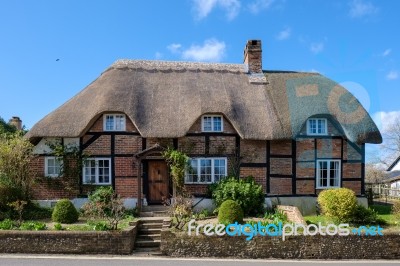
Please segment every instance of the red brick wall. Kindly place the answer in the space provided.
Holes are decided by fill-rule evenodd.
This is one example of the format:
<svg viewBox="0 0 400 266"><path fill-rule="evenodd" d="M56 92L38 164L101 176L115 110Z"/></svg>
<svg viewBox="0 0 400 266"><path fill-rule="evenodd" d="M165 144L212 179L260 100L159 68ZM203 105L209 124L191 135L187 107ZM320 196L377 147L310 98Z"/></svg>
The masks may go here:
<svg viewBox="0 0 400 266"><path fill-rule="evenodd" d="M137 178L120 178L116 177L115 182L115 188L117 192L120 196L124 198L137 197Z"/></svg>
<svg viewBox="0 0 400 266"><path fill-rule="evenodd" d="M290 158L271 158L270 161L270 174L291 175L292 175L292 159Z"/></svg>
<svg viewBox="0 0 400 266"><path fill-rule="evenodd" d="M278 141L271 141L270 144L270 154L273 155L291 155L292 153L292 145L291 140L280 140Z"/></svg>
<svg viewBox="0 0 400 266"><path fill-rule="evenodd" d="M266 141L254 140L241 140L240 143L240 154L242 158L242 163L266 163Z"/></svg>
<svg viewBox="0 0 400 266"><path fill-rule="evenodd" d="M236 149L236 138L234 137L220 136L210 136L209 153L212 154L234 154Z"/></svg>
<svg viewBox="0 0 400 266"><path fill-rule="evenodd" d="M88 147L83 151L87 153L90 155L109 155L111 152L111 136L109 135L102 135L97 139Z"/></svg>
<svg viewBox="0 0 400 266"><path fill-rule="evenodd" d="M340 139L317 139L317 157L320 158L341 158L341 146L342 140Z"/></svg>
<svg viewBox="0 0 400 266"><path fill-rule="evenodd" d="M115 138L115 153L118 154L135 154L142 150L142 139L140 136L124 135L116 135Z"/></svg>
<svg viewBox="0 0 400 266"><path fill-rule="evenodd" d="M361 193L361 182L359 181L347 181L343 180L343 187L348 188L352 190L357 194L355 195L360 195Z"/></svg>
<svg viewBox="0 0 400 266"><path fill-rule="evenodd" d="M296 180L296 193L301 195L302 194L314 194L315 182L314 180Z"/></svg>
<svg viewBox="0 0 400 266"><path fill-rule="evenodd" d="M292 179L290 178L270 178L270 194L277 195L291 195L292 193Z"/></svg>
<svg viewBox="0 0 400 266"><path fill-rule="evenodd" d="M190 136L188 137L183 137L178 139L178 146L180 150L188 154L205 154L205 137L203 136Z"/></svg>

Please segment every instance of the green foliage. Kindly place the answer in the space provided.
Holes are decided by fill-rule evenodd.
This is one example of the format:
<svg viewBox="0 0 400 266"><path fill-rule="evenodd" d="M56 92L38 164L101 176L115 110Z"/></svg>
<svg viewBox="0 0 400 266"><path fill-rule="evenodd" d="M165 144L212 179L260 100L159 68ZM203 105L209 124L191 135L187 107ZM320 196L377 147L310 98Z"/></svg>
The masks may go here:
<svg viewBox="0 0 400 266"><path fill-rule="evenodd" d="M23 215L23 219L28 220L33 220L48 219L52 217L53 209L51 208L47 208L41 207L36 203L32 202L28 202L28 203L24 210Z"/></svg>
<svg viewBox="0 0 400 266"><path fill-rule="evenodd" d="M264 216L264 219L266 219L270 221L270 223L277 225L281 222L284 224L288 222L288 218L286 214L279 210L280 209L275 208L273 212L266 212Z"/></svg>
<svg viewBox="0 0 400 266"><path fill-rule="evenodd" d="M219 208L223 202L229 199L236 201L240 205L244 212L244 216L256 215L264 212L264 195L261 184L260 186L255 182L253 177L249 176L249 177L242 179L237 179L233 177L226 178L218 182L214 189L212 193L213 200L215 205Z"/></svg>
<svg viewBox="0 0 400 266"><path fill-rule="evenodd" d="M10 206L8 205L12 202L14 202L22 198L23 198L21 189L16 187L11 186L6 184L0 183L0 210L6 211L8 210Z"/></svg>
<svg viewBox="0 0 400 266"><path fill-rule="evenodd" d="M35 175L30 166L35 157L33 154L33 146L29 141L29 140L23 137L22 133L17 132L13 134L0 134L0 183L10 188L20 190L22 198L17 199L27 200L29 197L30 188L34 180Z"/></svg>
<svg viewBox="0 0 400 266"><path fill-rule="evenodd" d="M55 223L54 225L54 229L58 231L63 230L64 229L62 225L59 223Z"/></svg>
<svg viewBox="0 0 400 266"><path fill-rule="evenodd" d="M108 228L111 230L117 230L119 222L124 218L125 214L125 210L122 199L115 193L111 186L106 187L101 187L97 188L94 192L89 195L89 201L83 206L84 214L92 219L103 219L107 220L108 224Z"/></svg>
<svg viewBox="0 0 400 266"><path fill-rule="evenodd" d="M218 222L227 225L236 222L241 223L239 224L243 223L243 215L244 217L243 211L241 207L236 201L232 200L225 200L221 205L219 209L218 216Z"/></svg>
<svg viewBox="0 0 400 266"><path fill-rule="evenodd" d="M9 133L13 133L17 132L17 128L13 125L8 124L4 119L0 117L0 134Z"/></svg>
<svg viewBox="0 0 400 266"><path fill-rule="evenodd" d="M27 202L26 201L18 200L8 204L11 207L18 213L18 222L17 226L21 226L23 219L23 213L24 209L27 204Z"/></svg>
<svg viewBox="0 0 400 266"><path fill-rule="evenodd" d="M376 213L373 209L365 208L365 207L361 205L357 205L352 215L351 219L351 223L352 223L356 225L360 225L381 224L385 222L380 219L379 218L377 212Z"/></svg>
<svg viewBox="0 0 400 266"><path fill-rule="evenodd" d="M182 193L184 185L184 179L187 169L188 171L188 166L189 158L187 155L180 151L172 149L173 148L168 148L167 150L162 153L162 154L170 168L170 173L172 177L173 182L177 190L177 193L180 194Z"/></svg>
<svg viewBox="0 0 400 266"><path fill-rule="evenodd" d="M6 219L0 222L0 229L3 230L11 230L15 227L14 222L10 219Z"/></svg>
<svg viewBox="0 0 400 266"><path fill-rule="evenodd" d="M87 225L93 229L91 230L98 231L106 231L111 230L111 229L107 223L103 221L88 221Z"/></svg>
<svg viewBox="0 0 400 266"><path fill-rule="evenodd" d="M193 203L191 198L186 198L182 196L178 195L180 196L175 197L171 206L170 210L172 218L172 223L175 227L176 228L182 230L192 217L192 203Z"/></svg>
<svg viewBox="0 0 400 266"><path fill-rule="evenodd" d="M193 217L195 219L206 219L206 218L211 216L211 214L208 209L203 209L199 212L194 214Z"/></svg>
<svg viewBox="0 0 400 266"><path fill-rule="evenodd" d="M70 200L66 199L61 199L63 200L58 201L53 211L52 216L52 221L61 223L65 223L69 224L74 223L78 220L79 216L79 214L75 207Z"/></svg>
<svg viewBox="0 0 400 266"><path fill-rule="evenodd" d="M352 190L345 188L339 188L337 189L328 189L321 192L318 197L318 203L320 206L322 213L328 217L332 218L338 222L347 222L351 221L352 216L354 212L357 207L357 199L355 194Z"/></svg>
<svg viewBox="0 0 400 266"><path fill-rule="evenodd" d="M395 201L395 202L392 207L392 214L394 214L397 219L400 219L400 200L399 200Z"/></svg>
<svg viewBox="0 0 400 266"><path fill-rule="evenodd" d="M19 228L21 230L33 230L38 231L45 230L47 229L46 224L41 222L35 221L27 221L22 223Z"/></svg>

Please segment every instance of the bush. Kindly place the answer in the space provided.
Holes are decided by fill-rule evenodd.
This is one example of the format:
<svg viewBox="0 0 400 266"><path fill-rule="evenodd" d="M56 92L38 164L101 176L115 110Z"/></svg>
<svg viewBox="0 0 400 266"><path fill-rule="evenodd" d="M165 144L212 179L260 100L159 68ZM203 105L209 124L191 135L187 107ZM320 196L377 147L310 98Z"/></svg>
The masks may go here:
<svg viewBox="0 0 400 266"><path fill-rule="evenodd" d="M31 202L28 202L28 203L24 210L23 217L26 220L34 220L47 219L52 217L53 210L52 208L48 208L40 207L39 204Z"/></svg>
<svg viewBox="0 0 400 266"><path fill-rule="evenodd" d="M243 215L244 217L243 211L241 207L236 201L230 200L225 200L221 205L219 209L218 216L218 222L227 225L236 222L241 223L239 224L243 223Z"/></svg>
<svg viewBox="0 0 400 266"><path fill-rule="evenodd" d="M182 230L192 217L192 206L193 202L191 198L186 198L180 195L176 197L175 198L172 203L170 209L170 213L172 217L172 223L175 227L176 228Z"/></svg>
<svg viewBox="0 0 400 266"><path fill-rule="evenodd" d="M392 209L392 214L394 214L398 220L399 218L400 220L400 200L398 200L393 204Z"/></svg>
<svg viewBox="0 0 400 266"><path fill-rule="evenodd" d="M66 199L61 199L63 200L58 201L54 208L52 215L52 221L54 222L65 223L69 224L74 223L78 220L79 216L78 212L70 200Z"/></svg>
<svg viewBox="0 0 400 266"><path fill-rule="evenodd" d="M229 199L237 202L241 207L244 211L244 215L248 216L253 215L257 215L264 212L264 193L261 185L259 185L255 182L252 176L243 179L239 179L232 177L226 178L217 183L212 192L212 197L215 205L219 208L223 202Z"/></svg>
<svg viewBox="0 0 400 266"><path fill-rule="evenodd" d="M14 202L23 198L21 189L20 189L16 187L12 187L12 186L0 183L0 210L6 210L10 209L8 205L9 203Z"/></svg>
<svg viewBox="0 0 400 266"><path fill-rule="evenodd" d="M46 224L41 222L33 221L26 221L28 222L23 222L19 228L21 230L33 230L38 231L47 229L46 228Z"/></svg>
<svg viewBox="0 0 400 266"><path fill-rule="evenodd" d="M59 223L55 223L54 225L54 229L59 231L64 229L62 225Z"/></svg>
<svg viewBox="0 0 400 266"><path fill-rule="evenodd" d="M328 217L332 218L338 222L348 222L350 221L355 210L357 206L357 199L355 194L352 190L345 188L340 188L336 189L328 189L321 192L318 197L318 202L320 206L322 213Z"/></svg>
<svg viewBox="0 0 400 266"><path fill-rule="evenodd" d="M108 224L106 222L102 221L96 221L98 222L92 221L90 221L87 223L89 227L90 227L95 231L105 231L110 230L110 228Z"/></svg>
<svg viewBox="0 0 400 266"><path fill-rule="evenodd" d="M361 205L357 205L355 209L351 218L351 223L358 225L368 225L373 224L382 223L382 220L378 218L377 212L371 209L365 207Z"/></svg>
<svg viewBox="0 0 400 266"><path fill-rule="evenodd" d="M103 219L107 220L108 224L108 228L111 230L117 230L119 221L123 219L125 215L125 210L122 199L117 195L111 187L98 187L93 193L89 195L89 200L83 207L84 213L92 219Z"/></svg>
<svg viewBox="0 0 400 266"><path fill-rule="evenodd" d="M287 215L280 210L276 208L275 209L273 212L266 212L264 216L264 219L266 219L270 221L270 223L277 225L281 222L283 224L287 223L288 222L288 218Z"/></svg>
<svg viewBox="0 0 400 266"><path fill-rule="evenodd" d="M1 222L0 223L0 230L12 230L14 227L14 223L13 221L9 219L6 219Z"/></svg>

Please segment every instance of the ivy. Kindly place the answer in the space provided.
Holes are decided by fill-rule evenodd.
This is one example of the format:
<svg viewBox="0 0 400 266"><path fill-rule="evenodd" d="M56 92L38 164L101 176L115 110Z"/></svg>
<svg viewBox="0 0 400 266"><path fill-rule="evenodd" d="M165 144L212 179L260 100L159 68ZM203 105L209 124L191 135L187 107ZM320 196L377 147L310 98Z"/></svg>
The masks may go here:
<svg viewBox="0 0 400 266"><path fill-rule="evenodd" d="M171 174L174 186L174 189L176 189L176 193L180 195L184 192L184 179L187 169L188 171L189 165L189 158L186 154L182 152L169 147L162 154L170 168L170 174Z"/></svg>

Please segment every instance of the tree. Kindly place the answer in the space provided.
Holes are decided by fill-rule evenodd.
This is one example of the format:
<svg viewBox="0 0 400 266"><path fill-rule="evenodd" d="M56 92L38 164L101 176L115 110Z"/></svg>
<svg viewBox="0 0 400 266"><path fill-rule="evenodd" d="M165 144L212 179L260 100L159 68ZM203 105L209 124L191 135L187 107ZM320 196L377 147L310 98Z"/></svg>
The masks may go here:
<svg viewBox="0 0 400 266"><path fill-rule="evenodd" d="M382 164L383 164L387 167L392 164L395 159L400 155L400 118L397 118L382 130L383 143L380 144L381 152L377 161Z"/></svg>
<svg viewBox="0 0 400 266"><path fill-rule="evenodd" d="M385 177L385 172L382 168L375 164L366 164L366 166L365 179L366 183L374 184L381 183Z"/></svg>
<svg viewBox="0 0 400 266"><path fill-rule="evenodd" d="M14 126L7 123L4 119L0 117L0 134L7 133L15 133L17 130L18 129Z"/></svg>
<svg viewBox="0 0 400 266"><path fill-rule="evenodd" d="M29 194L30 188L34 180L35 175L31 168L31 162L35 157L33 154L33 146L29 141L29 140L23 137L23 132L18 131L14 133L4 133L0 134L0 182L9 187L18 188L26 199L29 198Z"/></svg>

